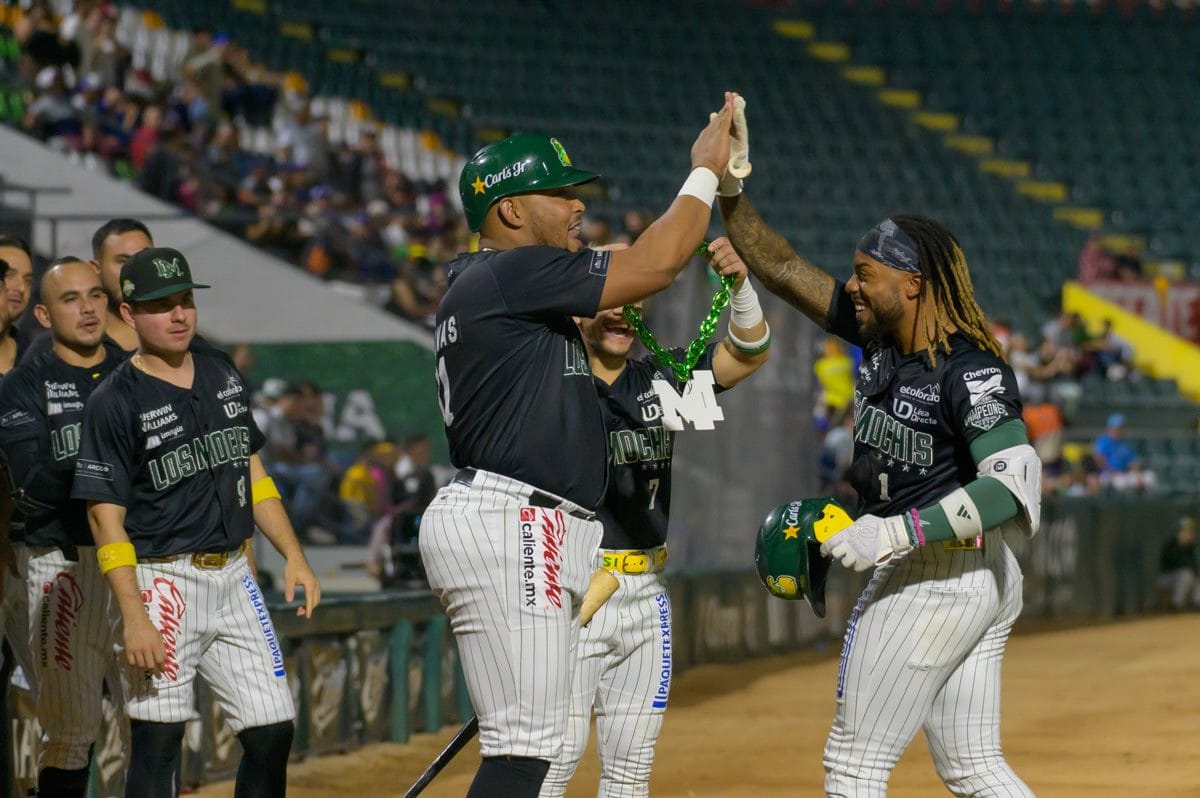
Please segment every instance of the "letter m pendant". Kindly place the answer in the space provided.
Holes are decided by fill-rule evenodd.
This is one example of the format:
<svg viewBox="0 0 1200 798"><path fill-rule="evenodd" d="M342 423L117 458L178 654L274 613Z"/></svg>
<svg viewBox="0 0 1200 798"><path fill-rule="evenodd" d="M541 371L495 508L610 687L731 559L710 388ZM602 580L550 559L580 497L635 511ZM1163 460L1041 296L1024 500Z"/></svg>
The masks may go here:
<svg viewBox="0 0 1200 798"><path fill-rule="evenodd" d="M663 425L670 431L681 431L685 428L684 421L691 422L696 430L712 430L715 426L714 422L724 420L723 411L717 402L713 389L715 382L711 371L699 370L693 372L692 378L684 387L682 395L676 392L673 386L665 380L657 379L652 382L652 386L658 395L663 409Z"/></svg>

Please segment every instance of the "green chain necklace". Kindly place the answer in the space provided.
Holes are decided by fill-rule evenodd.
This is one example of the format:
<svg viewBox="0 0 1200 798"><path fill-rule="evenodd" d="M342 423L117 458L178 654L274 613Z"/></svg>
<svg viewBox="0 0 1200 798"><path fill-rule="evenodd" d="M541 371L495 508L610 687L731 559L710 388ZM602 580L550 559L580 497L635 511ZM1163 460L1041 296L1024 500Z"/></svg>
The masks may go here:
<svg viewBox="0 0 1200 798"><path fill-rule="evenodd" d="M633 328L644 345L662 366L672 370L679 381L686 383L691 379L692 373L708 342L712 337L720 314L729 303L729 294L735 279L732 274L720 278L721 286L713 297L711 308L707 316L700 324L698 336L689 345L683 362L676 361L670 352L661 345L643 321L639 309L632 305L624 305L623 315ZM696 254L707 259L711 258L707 244L703 244L697 249Z"/></svg>

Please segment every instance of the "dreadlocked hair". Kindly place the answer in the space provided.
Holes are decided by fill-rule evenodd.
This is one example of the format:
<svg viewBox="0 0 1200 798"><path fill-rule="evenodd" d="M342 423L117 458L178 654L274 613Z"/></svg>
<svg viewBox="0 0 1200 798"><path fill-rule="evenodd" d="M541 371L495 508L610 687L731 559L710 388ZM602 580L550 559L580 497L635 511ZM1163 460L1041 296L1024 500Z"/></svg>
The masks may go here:
<svg viewBox="0 0 1200 798"><path fill-rule="evenodd" d="M948 339L951 328L956 328L980 348L1003 359L1002 348L988 326L984 312L976 302L965 256L956 238L947 228L930 218L916 215L895 215L890 218L913 239L918 249L919 267L924 286L918 301L919 309L927 301L932 301L934 309L931 321L932 330L925 330L930 344L928 351L931 364L935 366L938 348L949 354L951 347Z"/></svg>

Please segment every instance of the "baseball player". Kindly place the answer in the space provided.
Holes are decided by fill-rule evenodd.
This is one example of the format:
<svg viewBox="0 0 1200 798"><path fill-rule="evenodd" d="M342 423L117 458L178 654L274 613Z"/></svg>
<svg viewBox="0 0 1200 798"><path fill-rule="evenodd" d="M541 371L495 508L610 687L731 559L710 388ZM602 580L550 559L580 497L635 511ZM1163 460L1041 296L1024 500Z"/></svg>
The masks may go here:
<svg viewBox="0 0 1200 798"><path fill-rule="evenodd" d="M735 180L722 185L721 209L731 240L757 278L828 331L865 349L855 391L854 455L850 477L860 499L858 520L822 543L821 550L856 570L876 569L848 622L837 683L837 711L824 754L826 792L832 796L883 796L891 770L918 730L924 728L938 773L953 794L963 796L1032 796L1031 792L1005 761L1000 748L1000 671L1005 641L1022 607L1022 574L1000 531L1003 526L1035 535L1040 523L1040 462L1027 439L1016 382L974 296L964 254L954 236L943 226L925 217L896 215L879 223L857 243L851 277L845 284L799 257L757 214Z"/></svg>
<svg viewBox="0 0 1200 798"><path fill-rule="evenodd" d="M430 585L448 611L479 725L483 759L468 796L536 797L551 761L558 755L566 731L580 604L596 562L602 529L594 514L605 492L607 439L584 345L572 316L592 317L601 309L619 307L665 288L689 260L707 228L717 180L728 160L731 94L727 93L725 108L700 134L692 147L692 172L667 212L627 250L616 252L584 250L579 234L584 206L574 188L599 176L575 168L559 141L541 136L514 136L481 149L464 167L459 186L470 228L480 232L480 252L462 256L450 264L451 285L437 312L435 336L437 386L453 463L461 469L452 483L441 490L423 515L419 544Z"/></svg>
<svg viewBox="0 0 1200 798"><path fill-rule="evenodd" d="M580 633L579 662L572 687L571 713L566 740L543 785L541 796L562 796L584 750L594 706L602 771L598 795L608 798L630 798L648 795L652 761L668 698L672 668L671 605L662 572L667 558L666 540L671 496L671 463L674 434L662 426L663 407L652 382L666 379L679 391L683 384L650 356L628 359L635 335L618 307L588 319L578 319L598 393L608 434L610 472L607 492L598 512L604 530L601 545L602 564L617 576L621 587ZM733 386L762 366L769 357L770 334L755 292L746 277L746 269L726 238L711 243L710 253L726 253L720 273L735 275L728 337L707 347L696 368L712 371L718 391Z"/></svg>
<svg viewBox="0 0 1200 798"><path fill-rule="evenodd" d="M41 302L34 309L38 322L52 331L54 347L15 368L0 386L0 448L14 500L24 517L28 606L33 609L28 644L33 654L33 672L39 685L37 715L43 734L38 780L40 795L82 798L86 793L91 753L100 729L102 680L113 659L108 592L95 559L95 551L84 502L70 500L84 404L94 389L127 355L104 338L105 298L96 270L82 260L66 256L52 263L41 280Z"/></svg>
<svg viewBox="0 0 1200 798"><path fill-rule="evenodd" d="M264 600L244 554L256 524L285 558L284 591L290 601L297 583L305 589L305 602L297 614L310 618L319 600L319 586L295 536L275 488L255 453L264 441L249 411L247 387L229 359L210 349L190 351L197 318L192 289L207 287L194 283L186 258L174 248L147 248L130 257L121 268L122 316L138 335L139 349L98 387L86 404L72 496L86 501L100 569L106 575L119 611L132 742L126 796L156 798L178 795L181 743L185 721L194 716L194 678L198 674L210 685L245 750L235 789L243 795L284 796L295 712L280 649Z"/></svg>

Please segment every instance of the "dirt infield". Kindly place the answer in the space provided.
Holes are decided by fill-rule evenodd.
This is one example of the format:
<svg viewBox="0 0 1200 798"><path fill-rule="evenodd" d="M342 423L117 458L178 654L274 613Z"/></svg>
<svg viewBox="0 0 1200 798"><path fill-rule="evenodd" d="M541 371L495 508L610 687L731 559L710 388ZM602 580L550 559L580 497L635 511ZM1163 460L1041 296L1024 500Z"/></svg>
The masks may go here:
<svg viewBox="0 0 1200 798"><path fill-rule="evenodd" d="M1004 672L1003 739L1008 760L1039 796L1058 798L1200 798L1200 615L1156 618L1062 631L1020 634L1010 641ZM703 796L738 798L775 794L807 796L822 795L821 749L832 717L836 659L799 656L774 658L735 666L705 667L686 672L677 681L659 745L651 792L660 798ZM350 754L291 765L289 798L399 797L456 731L447 727L440 735L417 735L409 745L375 745ZM936 777L921 734L893 773L889 795L900 798L949 795ZM479 759L474 741L422 795L431 798L463 796ZM595 753L590 749L568 796L594 796L598 775ZM208 798L233 795L232 784L217 784L197 793Z"/></svg>

